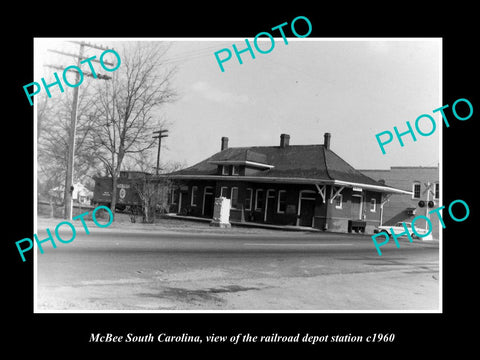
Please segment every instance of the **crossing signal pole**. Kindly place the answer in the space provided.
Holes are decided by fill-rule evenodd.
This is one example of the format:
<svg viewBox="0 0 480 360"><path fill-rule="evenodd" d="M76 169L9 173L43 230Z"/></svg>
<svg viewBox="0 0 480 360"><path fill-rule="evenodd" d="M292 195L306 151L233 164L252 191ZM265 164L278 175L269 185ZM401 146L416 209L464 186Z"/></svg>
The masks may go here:
<svg viewBox="0 0 480 360"><path fill-rule="evenodd" d="M74 88L73 96L71 118L68 145L68 153L66 174L64 196L65 205L64 218L72 221L73 209L73 193L74 187L73 183L74 177L74 165L75 147L76 129L78 105L79 89L79 85ZM86 43L82 41L71 41L79 45L79 53L77 54L63 52L55 50L49 49L50 52L58 53L64 55L71 56L77 59L77 66L79 69L81 65L81 61L86 59L83 55L85 47L88 47L103 50L110 50L107 47ZM111 77L99 74L97 74L97 78L107 80L111 79ZM76 79L75 83L78 84L80 80L80 75L79 71L71 70L76 72ZM64 67L53 65L45 65L48 67L65 70ZM91 73L83 72L83 74L92 77L96 77ZM113 65L115 64L103 61L104 64ZM99 60L91 59L91 61L100 62Z"/></svg>
<svg viewBox="0 0 480 360"><path fill-rule="evenodd" d="M168 136L163 134L168 132L168 130L158 130L160 131L156 131L152 132L155 134L159 134L157 136L153 136L153 138L157 138L159 139L158 146L157 158L156 169L156 175L160 174L159 173L159 165L160 155L161 143L161 139L165 137L169 137Z"/></svg>

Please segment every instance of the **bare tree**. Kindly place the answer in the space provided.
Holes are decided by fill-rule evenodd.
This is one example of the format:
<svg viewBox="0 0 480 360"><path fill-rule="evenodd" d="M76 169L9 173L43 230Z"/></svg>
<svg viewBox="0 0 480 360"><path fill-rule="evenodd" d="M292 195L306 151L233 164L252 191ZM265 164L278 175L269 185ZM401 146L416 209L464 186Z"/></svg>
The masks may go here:
<svg viewBox="0 0 480 360"><path fill-rule="evenodd" d="M68 135L70 131L70 121L72 106L72 95L67 87L65 93L55 97L49 98L42 96L38 98L37 125L37 177L39 194L48 197L52 188L64 185L66 177L66 172L68 148ZM94 118L92 110L92 99L88 91L88 85L85 86L80 93L78 111L78 120L76 136L75 180L81 181L90 176L98 161L92 154L85 141L90 135Z"/></svg>
<svg viewBox="0 0 480 360"><path fill-rule="evenodd" d="M118 70L111 74L112 79L101 84L97 90L95 107L97 111L96 128L91 134L91 148L95 150L96 156L104 165L108 173L112 178L112 187L111 210L115 210L117 199L117 181L123 162L129 155L141 153L151 148L156 143L152 136L152 132L162 127L156 112L163 104L174 101L176 94L170 85L175 69L164 65L163 59L168 48L164 43L150 42L126 43L120 51L121 64Z"/></svg>
<svg viewBox="0 0 480 360"><path fill-rule="evenodd" d="M134 183L133 186L143 203L142 206L143 222L151 223L155 221L155 213L158 211L162 213L168 211L168 196L175 182L167 175L170 173L185 167L185 163L175 162L167 162L160 165L162 170L160 176L149 175L145 174ZM146 173L150 172L156 162L153 155L145 151L146 153L136 154L134 163L135 165L130 167L130 170L136 170Z"/></svg>

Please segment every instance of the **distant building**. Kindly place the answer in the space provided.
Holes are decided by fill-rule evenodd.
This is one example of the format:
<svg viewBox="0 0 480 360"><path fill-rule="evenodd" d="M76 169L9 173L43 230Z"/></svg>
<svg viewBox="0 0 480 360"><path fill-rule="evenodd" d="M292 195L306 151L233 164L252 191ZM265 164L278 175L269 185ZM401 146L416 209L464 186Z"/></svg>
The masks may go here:
<svg viewBox="0 0 480 360"><path fill-rule="evenodd" d="M383 216L382 221L383 225L393 225L398 222L410 222L418 215L425 215L429 211L440 206L440 192L439 171L439 167L403 166L392 167L388 170L359 170L364 174L380 182L393 187L404 190L411 191L411 195L406 195L392 194L383 206ZM432 235L434 239L439 239L440 223L436 215L430 216L433 227ZM415 227L419 227L424 230L427 225L425 220L421 218L415 222ZM423 208L418 204L424 204Z"/></svg>
<svg viewBox="0 0 480 360"><path fill-rule="evenodd" d="M127 170L123 170L125 171L120 171L120 175L119 177L123 179L125 178L128 179L142 179L146 177L150 177L152 174L153 173L142 171L137 171Z"/></svg>
<svg viewBox="0 0 480 360"><path fill-rule="evenodd" d="M91 200L93 196L93 192L89 190L89 189L79 182L73 184L74 188L72 194L72 198L73 202L78 204L85 205L91 205ZM49 194L55 198L59 202L63 202L64 192L64 186L59 186L54 188L49 191Z"/></svg>
<svg viewBox="0 0 480 360"><path fill-rule="evenodd" d="M175 212L201 217L211 218L213 213L214 199L222 196L231 199L230 220L261 223L310 227L324 230L344 232L359 231L372 234L374 228L380 224L381 213L379 205L387 194L410 194L411 189L404 190L382 184L356 170L330 149L331 133L324 133L324 145L290 145L290 137L287 133L280 136L280 145L274 146L228 147L228 138L222 138L220 151L196 165L165 175L176 182L178 188L172 193L170 209Z"/></svg>

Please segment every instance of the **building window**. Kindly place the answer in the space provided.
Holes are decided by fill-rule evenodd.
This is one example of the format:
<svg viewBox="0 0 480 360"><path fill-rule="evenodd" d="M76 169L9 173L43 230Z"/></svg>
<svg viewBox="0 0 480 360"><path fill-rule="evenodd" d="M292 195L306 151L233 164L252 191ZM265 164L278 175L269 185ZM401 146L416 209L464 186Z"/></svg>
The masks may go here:
<svg viewBox="0 0 480 360"><path fill-rule="evenodd" d="M343 203L343 196L344 195L340 194L336 196L335 201L335 208L338 209L342 209Z"/></svg>
<svg viewBox="0 0 480 360"><path fill-rule="evenodd" d="M221 191L220 196L223 197L228 198L228 187L221 187Z"/></svg>
<svg viewBox="0 0 480 360"><path fill-rule="evenodd" d="M439 183L435 183L435 196L434 194L435 199L439 199L440 190L439 187Z"/></svg>
<svg viewBox="0 0 480 360"><path fill-rule="evenodd" d="M257 189L256 191L255 206L255 210L259 210L263 209L264 205L264 193L263 195L264 190L262 189Z"/></svg>
<svg viewBox="0 0 480 360"><path fill-rule="evenodd" d="M277 213L285 213L286 207L286 191L284 190L280 190L278 193L278 194Z"/></svg>
<svg viewBox="0 0 480 360"><path fill-rule="evenodd" d="M198 187L196 186L192 186L191 195L191 206L197 206L198 202Z"/></svg>
<svg viewBox="0 0 480 360"><path fill-rule="evenodd" d="M222 165L222 175L229 175L229 170L228 166L224 165Z"/></svg>
<svg viewBox="0 0 480 360"><path fill-rule="evenodd" d="M240 167L237 165L233 165L232 168L232 175L239 175L239 173Z"/></svg>
<svg viewBox="0 0 480 360"><path fill-rule="evenodd" d="M419 199L421 195L421 184L417 182L413 184L413 191L412 189L413 195L413 199Z"/></svg>
<svg viewBox="0 0 480 360"><path fill-rule="evenodd" d="M376 212L376 199L374 198L373 197L370 201L370 212Z"/></svg>
<svg viewBox="0 0 480 360"><path fill-rule="evenodd" d="M247 188L246 190L245 205L245 210L251 210L252 206L253 191L251 188Z"/></svg>
<svg viewBox="0 0 480 360"><path fill-rule="evenodd" d="M235 208L235 210L238 206L238 188L236 187L232 187L231 190L231 208Z"/></svg>

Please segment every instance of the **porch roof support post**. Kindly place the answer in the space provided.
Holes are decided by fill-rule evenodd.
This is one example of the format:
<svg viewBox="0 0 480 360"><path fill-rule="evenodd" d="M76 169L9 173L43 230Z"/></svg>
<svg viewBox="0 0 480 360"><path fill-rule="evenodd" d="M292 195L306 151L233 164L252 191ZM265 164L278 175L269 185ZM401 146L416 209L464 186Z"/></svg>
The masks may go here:
<svg viewBox="0 0 480 360"><path fill-rule="evenodd" d="M320 194L324 203L326 202L326 185L324 185L320 188L319 184L315 183L315 185L319 194Z"/></svg>
<svg viewBox="0 0 480 360"><path fill-rule="evenodd" d="M330 199L330 203L332 204L336 197L342 192L345 187L346 186L341 186L334 194ZM333 187L332 188L333 190Z"/></svg>

